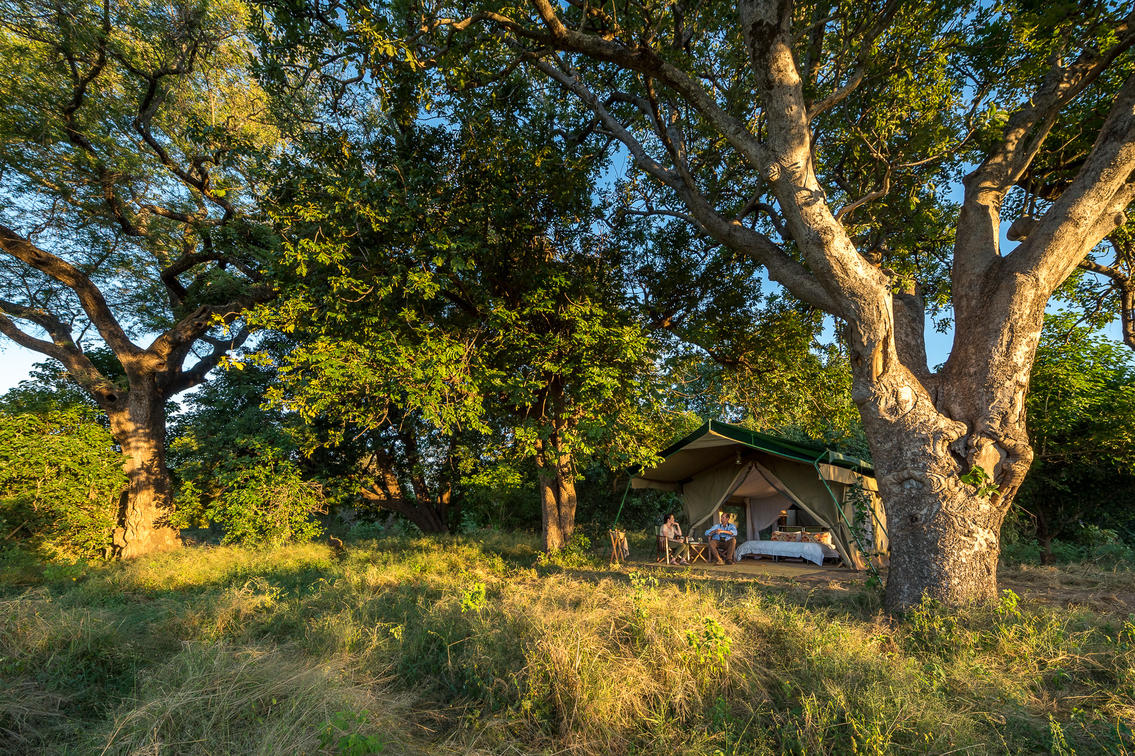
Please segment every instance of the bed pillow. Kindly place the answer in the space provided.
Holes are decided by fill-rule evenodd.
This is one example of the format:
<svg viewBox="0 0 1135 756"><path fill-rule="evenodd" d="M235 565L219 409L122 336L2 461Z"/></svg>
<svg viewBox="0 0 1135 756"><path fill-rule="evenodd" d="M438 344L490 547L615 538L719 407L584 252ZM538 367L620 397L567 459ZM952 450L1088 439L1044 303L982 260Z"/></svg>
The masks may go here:
<svg viewBox="0 0 1135 756"><path fill-rule="evenodd" d="M808 533L804 534L804 541L814 542L828 548L834 548L830 531L822 531L824 532Z"/></svg>
<svg viewBox="0 0 1135 756"><path fill-rule="evenodd" d="M777 530L772 532L770 539L772 541L788 542L796 540L793 536L798 534L789 533Z"/></svg>

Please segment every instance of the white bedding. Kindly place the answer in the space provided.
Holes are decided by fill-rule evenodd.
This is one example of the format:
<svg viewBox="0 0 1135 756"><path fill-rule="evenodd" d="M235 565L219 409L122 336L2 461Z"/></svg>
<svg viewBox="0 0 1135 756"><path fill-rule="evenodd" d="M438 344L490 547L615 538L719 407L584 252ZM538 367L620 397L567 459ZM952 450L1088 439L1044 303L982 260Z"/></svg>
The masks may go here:
<svg viewBox="0 0 1135 756"><path fill-rule="evenodd" d="M760 555L802 558L821 566L825 556L838 556L837 552L826 548L815 542L799 542L750 540L737 547L733 558L738 559L744 556Z"/></svg>

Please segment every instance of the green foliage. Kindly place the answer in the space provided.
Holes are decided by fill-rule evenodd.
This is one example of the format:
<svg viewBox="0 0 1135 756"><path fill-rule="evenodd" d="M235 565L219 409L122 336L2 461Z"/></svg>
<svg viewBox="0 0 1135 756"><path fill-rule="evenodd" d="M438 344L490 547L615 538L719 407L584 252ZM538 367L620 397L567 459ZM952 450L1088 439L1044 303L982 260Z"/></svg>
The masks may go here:
<svg viewBox="0 0 1135 756"><path fill-rule="evenodd" d="M1042 561L1055 564L1091 564L1108 569L1135 569L1135 549L1124 540L1117 531L1092 525L1077 525L1063 528L1067 539L1053 538L1048 541L1044 552L1031 529L1023 534L1011 529L1002 550L1005 561L1011 564L1038 564Z"/></svg>
<svg viewBox="0 0 1135 756"><path fill-rule="evenodd" d="M1020 617L1020 597L1013 591L1005 588L1001 593L997 609L998 614L1004 617Z"/></svg>
<svg viewBox="0 0 1135 756"><path fill-rule="evenodd" d="M364 734L357 731L359 727L366 724L366 714L347 711L339 711L320 730L320 746L339 756L368 756L384 752L386 744L385 740L378 734Z"/></svg>
<svg viewBox="0 0 1135 756"><path fill-rule="evenodd" d="M868 560L877 555L875 547L875 540L873 535L880 524L874 521L875 517L875 505L870 496L859 484L855 483L846 490L844 502L852 507L851 533L855 542ZM879 583L878 574L873 570L868 582L872 585Z"/></svg>
<svg viewBox="0 0 1135 756"><path fill-rule="evenodd" d="M126 483L120 460L109 432L98 422L96 413L84 404L40 414L0 412L0 537L7 543L22 542L53 558L93 558L109 556L112 532L115 526L119 496Z"/></svg>
<svg viewBox="0 0 1135 756"><path fill-rule="evenodd" d="M105 427L107 422L90 395L71 379L62 365L53 359L34 364L27 378L0 397L0 408L11 414L28 413L37 414L81 408L90 412ZM119 387L125 383L123 368L108 349L90 349L85 354L104 376L109 376Z"/></svg>
<svg viewBox="0 0 1135 756"><path fill-rule="evenodd" d="M993 482L993 478L979 465L974 465L964 474L958 477L962 482L974 488L976 496L988 499L996 495L1000 490L998 485Z"/></svg>
<svg viewBox="0 0 1135 756"><path fill-rule="evenodd" d="M1076 751L1068 742L1063 726L1050 714L1048 719L1051 742L1049 752L1053 756L1076 756Z"/></svg>
<svg viewBox="0 0 1135 756"><path fill-rule="evenodd" d="M324 497L320 486L305 479L299 466L277 448L253 440L229 449L230 459L213 468L204 489L192 480L183 482L177 496L177 510L173 518L182 527L214 522L224 530L223 543L277 544L293 540L305 540L320 535L322 528L314 517L326 513Z"/></svg>
<svg viewBox="0 0 1135 756"><path fill-rule="evenodd" d="M315 460L300 451L303 437L320 433L318 426L303 426L294 414L266 404L265 394L277 377L272 362L237 362L198 390L185 411L176 415L171 424L169 457L177 477L177 522L184 527L215 525L224 529L226 542L275 542L312 537L320 532L311 517L324 513L329 504L353 501L359 483L347 461L331 454ZM280 338L265 333L261 343L264 351L281 347Z"/></svg>
<svg viewBox="0 0 1135 756"><path fill-rule="evenodd" d="M733 642L719 622L714 617L704 617L700 633L694 630L686 630L686 642L694 655L698 664L706 668L710 674L726 670Z"/></svg>
<svg viewBox="0 0 1135 756"><path fill-rule="evenodd" d="M1135 512L1130 505L1135 493L1135 362L1130 351L1100 334L1095 328L1079 325L1072 315L1048 316L1032 374L1028 408L1029 430L1035 452L1034 464L1015 501L1022 512L1016 519L1017 528L1025 537L1038 536L1046 558L1056 558L1055 539L1093 549L1089 528L1106 529L1135 536Z"/></svg>
<svg viewBox="0 0 1135 756"><path fill-rule="evenodd" d="M582 533L576 532L564 547L552 553L542 553L538 558L540 565L553 565L567 569L593 567L601 561L592 551L590 538Z"/></svg>
<svg viewBox="0 0 1135 756"><path fill-rule="evenodd" d="M577 116L556 92L518 73L486 95L463 93L429 99L434 119L411 119L430 75L392 60L378 76L392 85L379 90L368 73L343 93L324 77L328 90L312 96L336 98L337 118L326 130L300 132L294 138L319 160L281 164L272 214L288 239L283 258L291 273L280 305L262 313L261 322L295 338L270 397L308 422L325 421L324 447L361 440L368 452L367 471L378 489L398 488L369 499L414 519L415 509L438 515L414 520L425 529L459 525L438 503L443 495L468 496L483 521L508 522L515 508L499 498L504 480L531 500L537 463L576 472L594 462L619 469L647 459L665 434L657 412L655 348L633 306L622 263L626 251L599 224L607 210L592 189L606 158L595 139L563 140L560 119ZM365 51L387 60L400 19L379 8L372 18L347 16L347 39L323 39L321 30L288 30L291 21L264 31L266 45L279 55L280 35L295 34L309 43L342 46L344 67L366 69Z"/></svg>
<svg viewBox="0 0 1135 756"><path fill-rule="evenodd" d="M463 592L461 602L461 612L477 612L481 610L485 607L487 602L486 595L486 587L484 583L479 581L475 581Z"/></svg>
<svg viewBox="0 0 1135 756"><path fill-rule="evenodd" d="M934 654L949 658L963 652L964 635L960 627L958 615L951 609L944 606L929 596L923 596L921 602L910 609L904 617L905 639L907 649L917 653Z"/></svg>

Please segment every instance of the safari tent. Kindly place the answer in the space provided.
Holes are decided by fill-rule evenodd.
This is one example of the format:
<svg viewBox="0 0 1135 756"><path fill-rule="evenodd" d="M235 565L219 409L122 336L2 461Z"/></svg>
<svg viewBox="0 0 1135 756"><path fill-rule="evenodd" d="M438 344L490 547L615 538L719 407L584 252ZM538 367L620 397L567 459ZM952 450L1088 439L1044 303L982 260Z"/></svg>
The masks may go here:
<svg viewBox="0 0 1135 756"><path fill-rule="evenodd" d="M868 554L876 566L885 563L888 550L884 512L872 466L868 462L818 446L807 445L712 420L660 453L663 462L637 472L631 486L677 492L683 501L690 534L707 529L725 506L741 507L744 524L737 541L756 540L759 533L789 516L790 511L799 524L820 526L830 530L834 547L845 564L859 570L867 568Z"/></svg>

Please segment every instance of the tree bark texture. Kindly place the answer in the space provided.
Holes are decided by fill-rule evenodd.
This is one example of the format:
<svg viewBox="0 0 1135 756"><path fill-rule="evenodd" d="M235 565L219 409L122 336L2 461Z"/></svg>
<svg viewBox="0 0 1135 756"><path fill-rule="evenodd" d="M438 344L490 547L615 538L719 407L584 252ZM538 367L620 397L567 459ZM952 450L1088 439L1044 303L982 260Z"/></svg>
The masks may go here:
<svg viewBox="0 0 1135 756"><path fill-rule="evenodd" d="M128 478L127 488L122 494L118 522L113 536L118 557L125 558L172 550L181 547L180 532L167 521L172 509L172 487L165 456L165 411L163 394L151 384L135 388L123 396L112 395L114 402L103 402L109 418L113 436L122 448L124 470Z"/></svg>
<svg viewBox="0 0 1135 756"><path fill-rule="evenodd" d="M539 440L537 450L538 482L541 504L545 551L551 553L567 545L573 535L577 502L574 462L564 449L558 434L554 432L547 441Z"/></svg>
<svg viewBox="0 0 1135 756"><path fill-rule="evenodd" d="M1047 294L1033 277L1006 275L987 294L986 306L957 319L957 343L945 368L937 375L916 376L897 355L903 350L893 346L894 337L864 342L861 328L853 329L852 357L854 393L872 450L880 490L886 504L891 553L886 602L890 608L903 609L919 602L924 594L951 605L996 598L1001 525L1034 457L1026 433L1025 400L1035 349L1040 337ZM990 479L986 490L961 479L979 466Z"/></svg>
<svg viewBox="0 0 1135 756"><path fill-rule="evenodd" d="M172 488L165 458L165 401L174 394L199 384L227 353L247 340L248 328L241 328L229 338L210 338L207 332L221 322L231 323L252 303L269 299L267 288L224 305L200 306L184 316L143 350L131 342L100 291L83 271L40 247L13 230L0 225L0 251L31 266L74 291L91 323L126 371L127 385L124 389L99 371L72 337L70 325L49 312L0 299L0 332L20 345L60 361L77 384L87 391L107 414L113 436L122 449L128 485L123 495L118 526L112 536L116 555L126 558L180 547L179 532L167 523L172 504ZM213 347L187 371L183 366L194 344L201 340ZM16 319L34 323L51 336L51 341L40 340L17 327Z"/></svg>

